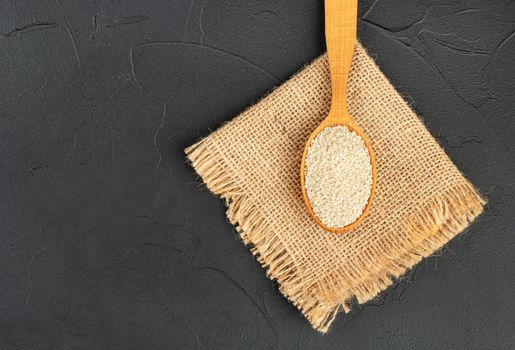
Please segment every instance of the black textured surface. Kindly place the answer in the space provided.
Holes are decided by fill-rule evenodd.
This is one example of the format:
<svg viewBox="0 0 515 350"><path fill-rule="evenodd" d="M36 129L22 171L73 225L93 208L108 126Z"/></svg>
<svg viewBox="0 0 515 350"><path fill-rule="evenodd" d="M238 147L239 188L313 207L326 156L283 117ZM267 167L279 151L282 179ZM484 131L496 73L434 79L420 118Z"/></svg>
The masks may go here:
<svg viewBox="0 0 515 350"><path fill-rule="evenodd" d="M323 49L322 0L253 1L249 0L141 1L65 0L27 1L2 0L0 6L0 349L435 349L515 348L515 221L515 137L515 3L507 0L394 0L360 1L359 35L363 43L459 167L490 200L485 216L433 258L426 260L395 287L349 315L341 314L328 335L320 336L282 296L227 223L222 202L200 187L191 168L186 165L182 149L221 125L321 53Z"/></svg>

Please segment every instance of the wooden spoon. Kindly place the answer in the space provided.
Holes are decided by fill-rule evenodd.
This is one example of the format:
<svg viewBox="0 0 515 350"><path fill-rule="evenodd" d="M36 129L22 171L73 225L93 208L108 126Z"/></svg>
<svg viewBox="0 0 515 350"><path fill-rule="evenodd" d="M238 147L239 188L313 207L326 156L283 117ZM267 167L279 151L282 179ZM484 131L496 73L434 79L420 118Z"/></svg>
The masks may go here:
<svg viewBox="0 0 515 350"><path fill-rule="evenodd" d="M345 233L357 227L360 222L364 219L370 207L375 190L377 173L374 154L368 138L353 120L347 109L347 86L355 45L357 30L357 16L358 0L325 0L325 33L332 88L332 101L329 114L314 131L309 138L306 144L302 159L300 173L303 198L309 212L318 225L330 232L338 234ZM337 228L329 227L320 221L313 210L308 197L305 184L305 166L306 156L311 143L323 129L339 125L344 126L353 131L362 138L368 150L372 168L372 185L368 201L361 215L352 223L344 227Z"/></svg>

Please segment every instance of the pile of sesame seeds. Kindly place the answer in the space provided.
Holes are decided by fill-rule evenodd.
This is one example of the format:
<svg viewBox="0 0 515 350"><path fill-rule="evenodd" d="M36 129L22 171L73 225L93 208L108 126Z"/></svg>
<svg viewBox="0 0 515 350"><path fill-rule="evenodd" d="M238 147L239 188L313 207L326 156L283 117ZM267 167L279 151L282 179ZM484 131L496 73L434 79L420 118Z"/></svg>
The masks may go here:
<svg viewBox="0 0 515 350"><path fill-rule="evenodd" d="M305 188L313 211L319 220L328 227L335 228L340 228L350 225L360 217L368 202L372 187L372 167L369 153L364 141L360 136L345 126L334 126L325 128L314 138L308 149L305 162Z"/></svg>

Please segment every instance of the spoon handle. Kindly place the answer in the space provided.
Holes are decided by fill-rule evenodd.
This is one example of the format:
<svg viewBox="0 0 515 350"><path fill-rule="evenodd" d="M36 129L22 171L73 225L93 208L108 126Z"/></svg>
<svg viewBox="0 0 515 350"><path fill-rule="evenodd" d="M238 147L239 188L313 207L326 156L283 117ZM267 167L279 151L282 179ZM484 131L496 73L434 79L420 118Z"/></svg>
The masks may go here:
<svg viewBox="0 0 515 350"><path fill-rule="evenodd" d="M338 121L342 121L350 119L347 109L347 98L346 100L348 78L351 66L357 32L357 18L358 0L325 0L325 33L332 88L332 99L331 110L328 118Z"/></svg>

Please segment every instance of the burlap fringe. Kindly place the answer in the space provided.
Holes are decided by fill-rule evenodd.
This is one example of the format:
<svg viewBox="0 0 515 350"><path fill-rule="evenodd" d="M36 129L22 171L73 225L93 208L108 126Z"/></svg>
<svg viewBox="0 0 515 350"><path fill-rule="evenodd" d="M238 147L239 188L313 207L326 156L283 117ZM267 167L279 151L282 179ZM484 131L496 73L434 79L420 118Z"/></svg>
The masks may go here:
<svg viewBox="0 0 515 350"><path fill-rule="evenodd" d="M299 308L315 329L323 333L327 332L340 308L346 312L350 310L350 302L354 298L361 304L371 300L401 277L424 258L431 255L464 229L482 212L485 201L469 182L437 197L433 202L409 219L405 227L399 227L405 234L402 240L391 242L390 248L383 246L376 247L377 251L366 251L359 257L360 261L351 269L338 268L317 279L308 279L297 271L295 261L281 242L279 237L268 224L265 217L246 194L245 190L223 162L214 145L208 139L204 139L185 150L187 157L208 188L215 194L224 199L228 207L227 215L231 223L235 226L244 243L251 246L251 251L266 270L268 277L278 282L280 291ZM374 261L375 270L370 270L370 261Z"/></svg>

